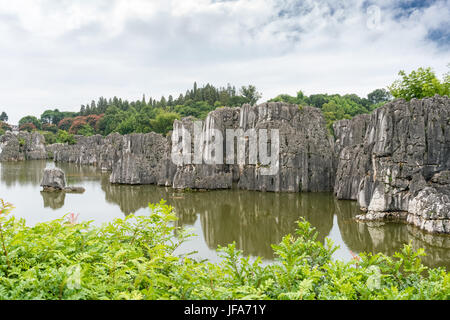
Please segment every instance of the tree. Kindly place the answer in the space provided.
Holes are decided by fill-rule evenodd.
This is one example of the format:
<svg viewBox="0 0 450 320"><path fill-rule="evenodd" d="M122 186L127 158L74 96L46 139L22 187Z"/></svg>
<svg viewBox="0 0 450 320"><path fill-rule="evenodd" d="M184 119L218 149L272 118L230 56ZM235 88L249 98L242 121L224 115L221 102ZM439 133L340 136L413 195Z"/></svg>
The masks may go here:
<svg viewBox="0 0 450 320"><path fill-rule="evenodd" d="M151 126L154 132L166 135L169 131L173 130L173 121L180 118L178 114L175 113L163 112L159 114L158 114L155 119L150 121Z"/></svg>
<svg viewBox="0 0 450 320"><path fill-rule="evenodd" d="M32 123L22 123L24 124L20 125L19 130L22 131L26 131L31 132L37 130L36 126Z"/></svg>
<svg viewBox="0 0 450 320"><path fill-rule="evenodd" d="M58 123L58 127L59 129L68 131L72 125L72 124L74 120L73 118L64 118Z"/></svg>
<svg viewBox="0 0 450 320"><path fill-rule="evenodd" d="M5 122L9 121L8 120L8 115L3 111L0 115L0 121Z"/></svg>
<svg viewBox="0 0 450 320"><path fill-rule="evenodd" d="M250 85L246 87L244 86L242 86L240 90L241 95L249 101L247 102L253 105L256 104L258 100L262 97L261 93L257 92L256 87L252 85Z"/></svg>
<svg viewBox="0 0 450 320"><path fill-rule="evenodd" d="M93 128L88 124L84 124L78 131L77 134L85 136L91 136L95 134L95 132Z"/></svg>
<svg viewBox="0 0 450 320"><path fill-rule="evenodd" d="M414 98L420 99L426 97L430 97L435 95L448 96L450 95L450 83L447 75L444 76L444 80L441 82L437 77L431 68L421 68L413 71L409 74L406 74L402 69L399 73L402 79L397 80L390 86L388 88L393 97L398 98L402 98L408 101Z"/></svg>
<svg viewBox="0 0 450 320"><path fill-rule="evenodd" d="M392 97L390 93L385 89L377 89L368 94L368 99L373 105L378 104L382 102L386 102L392 99Z"/></svg>
<svg viewBox="0 0 450 320"><path fill-rule="evenodd" d="M25 124L34 124L32 125L36 128L34 129L40 129L41 127L41 122L34 116L25 116L19 120L19 127Z"/></svg>

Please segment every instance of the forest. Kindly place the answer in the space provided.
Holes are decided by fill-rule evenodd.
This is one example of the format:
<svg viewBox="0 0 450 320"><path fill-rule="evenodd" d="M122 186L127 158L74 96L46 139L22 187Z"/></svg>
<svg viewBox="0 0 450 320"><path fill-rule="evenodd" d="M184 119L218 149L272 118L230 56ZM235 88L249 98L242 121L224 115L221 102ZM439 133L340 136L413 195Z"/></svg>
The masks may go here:
<svg viewBox="0 0 450 320"><path fill-rule="evenodd" d="M47 109L39 117L28 115L19 120L19 130L28 131L40 131L45 137L47 143L75 143L74 135L90 136L96 134L105 136L114 132L122 134L155 132L165 135L172 130L173 120L191 116L197 119L204 120L209 112L222 107L239 107L246 103L255 104L261 99L262 95L254 85L243 86L239 89L229 84L225 87L216 87L210 84L199 87L195 81L192 88L174 98L172 95L158 99L143 96L140 100L130 101L115 97L107 99L103 97L81 106L78 112L61 111L57 109ZM356 115L369 113L394 98L402 98L407 100L432 96L436 94L443 95L450 95L450 76L448 72L441 81L431 68L420 68L408 74L401 70L398 75L402 77L386 88L375 89L365 97L361 97L356 94L316 94L306 95L300 90L296 96L281 94L267 101L270 102L285 102L302 106L310 105L321 109L327 122L327 126L332 134L332 125L335 121L343 119L350 119ZM12 127L7 124L8 118L7 113L3 111L0 115L0 135Z"/></svg>

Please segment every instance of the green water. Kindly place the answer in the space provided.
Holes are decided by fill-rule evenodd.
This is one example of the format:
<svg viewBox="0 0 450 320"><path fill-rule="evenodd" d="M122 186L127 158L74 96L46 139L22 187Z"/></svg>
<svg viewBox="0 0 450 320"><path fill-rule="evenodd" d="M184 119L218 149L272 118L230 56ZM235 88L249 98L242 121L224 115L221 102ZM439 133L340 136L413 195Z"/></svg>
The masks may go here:
<svg viewBox="0 0 450 320"><path fill-rule="evenodd" d="M331 193L309 193L301 194L279 193L266 193L236 190L231 190L200 192L178 192L170 188L145 186L110 185L109 180L109 173L104 173L93 167L60 163L55 165L65 171L68 184L86 188L85 194L43 193L39 186L44 168L56 166L51 162L41 161L29 161L16 163L0 163L0 198L14 204L16 208L13 212L15 216L25 218L29 225L58 218L70 212L79 213L79 220L93 220L96 225L131 214L148 214L147 204L164 199L175 208L179 225L192 229L198 235L186 243L179 251L184 252L197 251L196 256L214 261L219 259L215 251L218 245L225 245L234 241L246 255L259 256L268 261L273 259L271 244L279 242L283 236L295 230L295 222L301 217L305 218L319 231L319 240L323 241L327 237L332 239L340 248L335 255L336 259L348 260L352 258L350 251L357 253L362 251L392 254L411 240L415 248L424 247L428 255L423 260L427 266L450 266L450 237L429 235L411 226L393 223L368 225L355 222L353 217L360 213L356 202L336 200Z"/></svg>

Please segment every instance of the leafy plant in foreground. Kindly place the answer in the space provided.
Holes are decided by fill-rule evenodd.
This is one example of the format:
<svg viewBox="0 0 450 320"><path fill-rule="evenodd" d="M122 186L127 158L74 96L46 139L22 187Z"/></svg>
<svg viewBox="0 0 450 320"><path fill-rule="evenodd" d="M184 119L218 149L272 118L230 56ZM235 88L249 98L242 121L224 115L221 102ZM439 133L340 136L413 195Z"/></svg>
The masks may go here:
<svg viewBox="0 0 450 320"><path fill-rule="evenodd" d="M279 244L273 246L277 258L274 263L264 264L260 258L243 257L234 243L218 249L222 258L220 263L212 263L191 258L188 254L177 255L175 250L190 236L187 231L176 228L174 222L176 218L172 208L163 202L149 205L150 213L144 216L128 216L98 227L91 226L91 222L77 223L75 214L70 214L66 217L30 227L22 220L6 216L13 207L2 201L0 205L0 231L2 248L0 252L0 299L336 299L439 299L448 300L450 296L450 277L444 268L428 269L421 264L420 257L425 254L423 250L413 251L410 243L392 257L381 254L361 254L359 258L348 262L336 261L331 257L336 249L328 240L323 244L317 241L317 233L305 220L300 221L295 235L286 235Z"/></svg>

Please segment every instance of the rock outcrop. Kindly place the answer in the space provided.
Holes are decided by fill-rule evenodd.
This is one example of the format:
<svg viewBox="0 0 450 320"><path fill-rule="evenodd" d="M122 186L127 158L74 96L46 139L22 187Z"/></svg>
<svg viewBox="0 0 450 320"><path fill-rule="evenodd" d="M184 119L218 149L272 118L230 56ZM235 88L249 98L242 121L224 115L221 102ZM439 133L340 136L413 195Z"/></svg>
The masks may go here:
<svg viewBox="0 0 450 320"><path fill-rule="evenodd" d="M17 135L9 132L0 137L0 161L11 161L53 158L57 162L70 162L82 165L94 165L106 171L111 171L110 182L116 184L155 184L181 189L228 189L235 186L240 189L277 192L316 192L333 190L337 198L356 200L366 215L357 217L365 221L401 219L426 231L450 234L450 98L437 96L420 100L414 99L409 102L397 100L375 110L372 114L356 116L351 120L338 121L333 125L335 140L328 132L321 109L281 103L264 103L257 106L244 105L240 108L220 108L210 112L205 120L199 124L190 118L174 121L174 131L166 137L156 133L121 135L116 133L105 137L99 135L88 137L76 136L76 145L59 144L45 146L43 137L38 133L21 132ZM278 154L269 164L263 161L260 153L251 161L250 150L265 150L268 155ZM230 162L227 142L232 136L234 157ZM178 163L172 159L172 144L183 160ZM244 156L238 160L239 141L244 141ZM264 129L268 135L264 140L257 134ZM187 142L181 133L188 132L192 139ZM194 142L196 135L201 137L199 145ZM270 136L276 131L279 136Z"/></svg>
<svg viewBox="0 0 450 320"><path fill-rule="evenodd" d="M397 100L375 110L371 115L337 122L333 125L337 137L336 148L339 152L339 163L336 175L335 194L340 199L356 199L361 208L369 213L365 216L358 217L362 220L379 220L396 217L403 217L409 223L429 232L450 233L450 218L449 201L450 183L449 179L450 161L450 98L436 96L420 100L414 99L409 102Z"/></svg>
<svg viewBox="0 0 450 320"><path fill-rule="evenodd" d="M64 171L58 168L51 169L47 168L44 172L41 184L44 192L61 191L68 193L82 193L86 190L81 187L66 186L66 182L65 175Z"/></svg>
<svg viewBox="0 0 450 320"><path fill-rule="evenodd" d="M40 133L36 132L31 133L25 132L21 132L18 134L9 131L0 137L0 161L12 161L35 160L47 159L48 157L45 144L45 138Z"/></svg>
<svg viewBox="0 0 450 320"><path fill-rule="evenodd" d="M53 169L45 169L44 171L43 178L41 183L41 187L43 187L45 191L47 189L62 190L66 188L66 181L64 172L60 169L59 168L55 168Z"/></svg>
<svg viewBox="0 0 450 320"><path fill-rule="evenodd" d="M172 180L170 176L174 174L169 162L171 146L170 139L161 135L153 133L140 134L121 135L117 133L111 134L105 137L98 135L88 137L76 136L76 144L72 145L62 144L57 144L49 146L55 162L68 162L83 165L93 165L105 171L111 171L110 182L120 184L151 184L172 185Z"/></svg>
<svg viewBox="0 0 450 320"><path fill-rule="evenodd" d="M284 103L265 103L257 106L245 105L241 108L220 108L210 113L203 123L201 130L203 148L200 150L203 159L208 159L211 148L207 147L213 145L216 139L214 130L218 130L221 134L225 145L230 133L226 130L241 130L247 132L254 130L258 136L257 140L252 141L251 137L245 135L245 163L237 163L237 146L235 150L235 162L231 163L227 162L225 148L219 155L221 162L217 164L190 164L178 165L173 184L174 188L209 189L222 189L229 188L236 182L239 189L280 192L316 192L332 190L334 183L333 141L327 130L323 116L319 109L310 107L300 107ZM272 129L279 129L279 157L274 165L276 170L271 174L261 173L268 168L261 164L261 158L259 153L257 163L249 162L249 150L252 146L262 143L261 138L258 134L261 129L266 129L269 136ZM174 132L183 128L193 135L192 121L186 120L174 122Z"/></svg>
<svg viewBox="0 0 450 320"><path fill-rule="evenodd" d="M280 134L280 157L274 165L276 169L274 174L268 175L260 174L266 168L259 163L249 163L249 142L246 142L246 162L238 164L237 160L232 164L227 163L225 150L220 153L222 164L212 164L205 161L195 164L191 155L191 162L175 165L172 161L172 139L155 133L124 135L113 134L104 138L100 136L77 137L77 145L64 145L50 146L55 161L69 162L88 165L95 165L106 170L112 170L110 182L118 184L155 184L173 187L179 189L230 189L235 182L239 189L281 192L304 192L331 191L334 184L334 166L333 141L326 128L324 119L319 109L310 107L300 108L296 105L281 103L266 103L258 106L245 105L241 108L221 108L211 112L201 124L200 132L204 145L200 151L203 160L208 158L209 146L214 144L214 130L218 130L222 136L224 149L229 129L243 131L265 129L278 129ZM194 137L194 120L190 117L174 123L174 133L183 128ZM237 159L237 147L235 153Z"/></svg>

